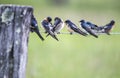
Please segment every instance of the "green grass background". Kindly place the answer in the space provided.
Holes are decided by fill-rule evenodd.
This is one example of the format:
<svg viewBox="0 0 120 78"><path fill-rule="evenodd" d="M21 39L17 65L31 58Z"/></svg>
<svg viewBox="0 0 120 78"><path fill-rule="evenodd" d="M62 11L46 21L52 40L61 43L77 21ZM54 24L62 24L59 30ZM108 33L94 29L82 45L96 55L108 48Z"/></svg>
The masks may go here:
<svg viewBox="0 0 120 78"><path fill-rule="evenodd" d="M105 35L100 35L98 39L95 38L91 36L85 37L78 35L61 34L57 37L61 40L58 42L50 37L46 38L44 33L41 34L44 36L45 40L44 42L41 41L35 33L30 33L29 43L28 50L28 61L26 73L26 77L29 78L120 78L120 35L109 35L111 36ZM115 26L112 32L120 32L120 5L120 1L118 0L68 0L68 4L67 2L66 4L61 6L57 6L51 3L51 0L0 0L0 4L14 4L25 5L29 5L34 7L34 14L38 21L39 27L42 32L43 30L42 26L41 28L41 23L40 23L45 17L50 16L53 18L57 16L63 18L63 20L69 19L73 21L76 25L79 25L78 21L82 19L93 22L94 23L99 25L103 25L107 24L110 20L114 19L116 22ZM66 27L61 31L63 32L67 32Z"/></svg>

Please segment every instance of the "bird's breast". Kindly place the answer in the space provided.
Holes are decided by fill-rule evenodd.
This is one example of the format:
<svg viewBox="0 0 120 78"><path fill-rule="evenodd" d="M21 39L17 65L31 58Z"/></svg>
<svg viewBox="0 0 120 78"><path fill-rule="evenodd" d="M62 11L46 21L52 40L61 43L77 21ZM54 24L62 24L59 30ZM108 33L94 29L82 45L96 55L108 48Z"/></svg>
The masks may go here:
<svg viewBox="0 0 120 78"><path fill-rule="evenodd" d="M74 32L74 30L73 30L68 26L67 25L67 30L70 32Z"/></svg>

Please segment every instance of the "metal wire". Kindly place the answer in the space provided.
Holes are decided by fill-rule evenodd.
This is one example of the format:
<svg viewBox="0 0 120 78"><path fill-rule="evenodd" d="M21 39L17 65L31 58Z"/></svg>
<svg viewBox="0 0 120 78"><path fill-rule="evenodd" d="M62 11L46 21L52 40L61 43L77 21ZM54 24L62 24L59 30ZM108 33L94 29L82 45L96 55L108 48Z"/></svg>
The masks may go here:
<svg viewBox="0 0 120 78"><path fill-rule="evenodd" d="M120 35L120 32L112 32L109 34L114 35ZM68 32L60 32L60 34L71 34ZM106 33L96 33L100 35L103 34L104 35ZM40 33L46 33L42 31L41 31ZM76 34L78 33L74 33L72 34Z"/></svg>
<svg viewBox="0 0 120 78"><path fill-rule="evenodd" d="M116 35L120 35L120 32L111 32L110 34Z"/></svg>

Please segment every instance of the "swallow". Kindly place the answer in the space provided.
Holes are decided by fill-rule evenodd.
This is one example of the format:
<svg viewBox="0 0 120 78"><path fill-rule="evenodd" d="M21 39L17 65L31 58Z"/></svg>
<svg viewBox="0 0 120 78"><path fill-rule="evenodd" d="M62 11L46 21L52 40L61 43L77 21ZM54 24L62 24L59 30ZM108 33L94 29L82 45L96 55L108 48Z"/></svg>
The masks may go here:
<svg viewBox="0 0 120 78"><path fill-rule="evenodd" d="M55 17L54 21L56 21L54 23L53 32L57 33L58 35L63 28L64 28L64 24L63 20L58 17Z"/></svg>
<svg viewBox="0 0 120 78"><path fill-rule="evenodd" d="M63 20L58 17L55 17L54 22L53 28L52 29L53 33L58 34L60 34L60 31L64 28L64 24ZM47 37L49 35L48 33Z"/></svg>
<svg viewBox="0 0 120 78"><path fill-rule="evenodd" d="M109 35L110 35L110 32L113 27L115 23L115 21L113 20L111 20L110 23L109 23L102 27L104 27L104 32Z"/></svg>
<svg viewBox="0 0 120 78"><path fill-rule="evenodd" d="M36 18L35 19L34 15L32 15L31 20L31 28L30 26L31 30L30 28L31 32L35 32L43 42L44 40L44 39L39 31L38 24Z"/></svg>
<svg viewBox="0 0 120 78"><path fill-rule="evenodd" d="M81 27L85 30L91 35L97 38L99 37L91 30L91 25L86 22L84 21L86 20L80 20L82 21L78 21L81 22Z"/></svg>
<svg viewBox="0 0 120 78"><path fill-rule="evenodd" d="M86 24L89 26L87 27L91 29L93 33L100 33L103 29L104 28L97 25L90 22L86 21ZM85 21L85 20L84 19L84 21Z"/></svg>
<svg viewBox="0 0 120 78"><path fill-rule="evenodd" d="M53 34L52 27L53 29L52 22L51 24L52 18L50 17L48 17L44 19L41 23L43 27L44 28L46 33L47 33L52 37L58 41L59 41L55 34L54 32Z"/></svg>
<svg viewBox="0 0 120 78"><path fill-rule="evenodd" d="M88 24L93 27L90 28L93 30L95 30L99 33L107 33L105 34L110 35L110 32L113 27L115 23L115 21L113 20L111 20L110 23L109 23L104 26L96 26L98 25L94 26L94 24Z"/></svg>
<svg viewBox="0 0 120 78"><path fill-rule="evenodd" d="M68 30L70 33L71 35L74 31L75 32L84 36L87 36L87 33L84 32L79 29L74 23L69 20L66 20L65 22L66 26L67 24Z"/></svg>

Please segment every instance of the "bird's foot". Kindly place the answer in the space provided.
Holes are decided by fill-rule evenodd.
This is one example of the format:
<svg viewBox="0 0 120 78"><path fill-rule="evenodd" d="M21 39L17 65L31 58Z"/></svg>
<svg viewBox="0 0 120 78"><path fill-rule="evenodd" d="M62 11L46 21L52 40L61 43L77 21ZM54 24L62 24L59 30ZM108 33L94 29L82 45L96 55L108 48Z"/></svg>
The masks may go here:
<svg viewBox="0 0 120 78"><path fill-rule="evenodd" d="M110 35L110 31L106 31L104 32L108 35Z"/></svg>
<svg viewBox="0 0 120 78"><path fill-rule="evenodd" d="M43 32L46 34L47 34L47 31Z"/></svg>
<svg viewBox="0 0 120 78"><path fill-rule="evenodd" d="M70 32L70 35L73 35L73 32Z"/></svg>
<svg viewBox="0 0 120 78"><path fill-rule="evenodd" d="M57 34L62 34L59 32L57 32Z"/></svg>
<svg viewBox="0 0 120 78"><path fill-rule="evenodd" d="M105 32L107 35L110 35L110 30L112 29L107 29L106 27Z"/></svg>

